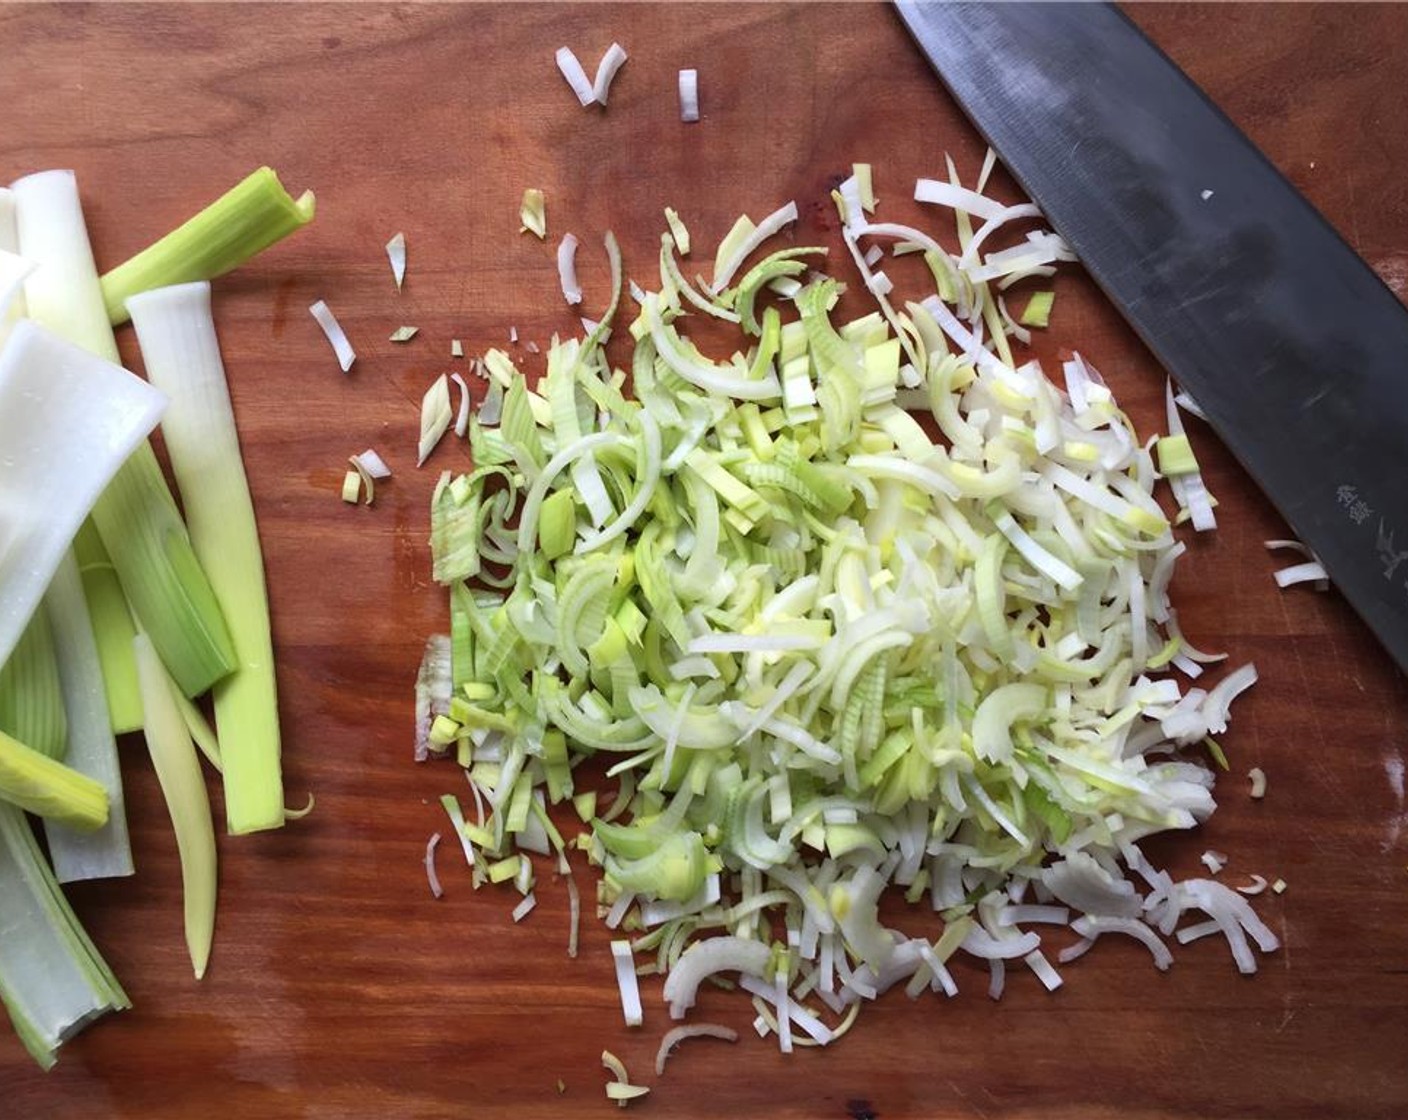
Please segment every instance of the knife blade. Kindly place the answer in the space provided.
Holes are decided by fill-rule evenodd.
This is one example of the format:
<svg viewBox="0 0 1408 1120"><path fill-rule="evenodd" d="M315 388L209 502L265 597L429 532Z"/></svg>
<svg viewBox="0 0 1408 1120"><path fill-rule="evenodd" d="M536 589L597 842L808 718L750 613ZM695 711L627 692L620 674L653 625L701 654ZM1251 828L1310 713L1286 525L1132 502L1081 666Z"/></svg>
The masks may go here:
<svg viewBox="0 0 1408 1120"><path fill-rule="evenodd" d="M1327 222L1187 76L1112 5L1087 3L951 4L896 0L896 9L941 79L1014 176L1175 381L1194 398L1212 425L1396 661L1408 672L1408 484L1408 311Z"/></svg>

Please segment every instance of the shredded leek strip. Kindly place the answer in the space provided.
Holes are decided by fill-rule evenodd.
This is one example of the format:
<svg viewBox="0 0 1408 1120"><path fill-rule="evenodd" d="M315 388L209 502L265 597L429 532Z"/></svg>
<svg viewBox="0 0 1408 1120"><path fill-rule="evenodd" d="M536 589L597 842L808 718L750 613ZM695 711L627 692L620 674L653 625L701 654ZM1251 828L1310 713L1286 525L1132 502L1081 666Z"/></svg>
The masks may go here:
<svg viewBox="0 0 1408 1120"><path fill-rule="evenodd" d="M217 884L216 847L210 808L196 751L178 706L170 680L146 634L139 634L134 643L144 706L144 734L175 831L182 873L186 941L196 979L202 979L206 970L213 940Z"/></svg>
<svg viewBox="0 0 1408 1120"><path fill-rule="evenodd" d="M126 300L140 292L171 285L213 279L232 270L313 220L316 200L311 190L294 199L287 192L272 169L262 166L186 222L102 277L102 294L110 321L117 326L128 319Z"/></svg>
<svg viewBox="0 0 1408 1120"><path fill-rule="evenodd" d="M187 695L199 695L234 668L234 653L226 625L150 445L142 444L121 466L93 508L93 520L114 565L136 620L148 631L165 664ZM22 249L41 265L26 281L26 298L32 319L110 363L120 363L93 260L74 176L66 171L33 174L13 184L18 203L17 222ZM58 383L50 383L57 399L78 399L58 391Z"/></svg>
<svg viewBox="0 0 1408 1120"><path fill-rule="evenodd" d="M221 355L210 308L210 284L203 282L154 290L133 298L130 307L149 379L169 394L172 403L163 421L163 433L186 512L192 544L228 620L238 668L214 687L215 720L220 740L228 829L235 834L280 826L285 820L274 660L262 553Z"/></svg>
<svg viewBox="0 0 1408 1120"><path fill-rule="evenodd" d="M956 951L989 962L997 990L1019 959L1050 989L1062 984L1040 935L1013 924L1075 917L1167 923L1199 901L1226 911L1215 891L1182 893L1138 853L1145 835L1196 826L1214 810L1209 771L1176 751L1216 731L1255 670L1243 668L1206 693L1161 674L1185 649L1166 596L1179 549L1154 497L1155 467L1094 370L1078 361L1062 393L1017 352L1024 338L978 270L1015 268L1033 252L1064 260L1062 244L1040 232L1017 254L978 251L1004 224L1034 211L938 190L988 216L980 231L958 210L959 258L917 229L868 224L861 172L838 190L846 241L880 310L842 323L839 279L801 273L798 249L773 254L721 292L770 230L741 217L719 247L704 301L739 314L734 355L713 363L677 327L694 300L664 237L659 292L631 288L641 313L629 330L631 402L589 323L586 338L555 341L538 391L515 374L506 385L503 430L472 439L479 470L441 481L431 512L436 540L448 508L495 508L433 547L437 576L501 563L494 594L452 589L450 631L464 646L445 723L431 723L427 690L418 688L430 739L475 735L465 757L491 792L493 818L470 836L492 849L490 877L525 888L526 855L557 845L537 808L570 795L589 830L576 844L603 873L596 901L609 927L644 931L617 959L626 1016L634 1021L634 976L660 970L672 1016L683 1017L703 982L734 971L783 1048L834 1041L852 1024L859 1004L891 987L957 993L947 962ZM940 295L889 305L890 284L856 240L878 230L932 253ZM908 937L880 920L881 896L893 887L947 919L937 944ZM604 813L572 765L601 751L619 788ZM757 314L757 293L778 279L797 282L785 300ZM815 997L844 1020L833 1030L800 1001ZM1221 924L1245 966L1247 925ZM907 410L927 408L940 426L938 439ZM489 469L508 475L505 490L486 490ZM1032 888L1063 905L1022 905ZM638 968L629 952L654 953L654 962Z"/></svg>

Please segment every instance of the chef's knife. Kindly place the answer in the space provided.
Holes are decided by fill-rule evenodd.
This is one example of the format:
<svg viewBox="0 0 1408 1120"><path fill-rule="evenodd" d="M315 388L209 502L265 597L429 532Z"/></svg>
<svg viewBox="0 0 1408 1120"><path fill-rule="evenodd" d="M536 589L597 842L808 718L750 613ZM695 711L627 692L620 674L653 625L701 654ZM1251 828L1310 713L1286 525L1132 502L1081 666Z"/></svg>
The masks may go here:
<svg viewBox="0 0 1408 1120"><path fill-rule="evenodd" d="M1408 671L1408 362L1408 311L1319 214L1197 87L1114 6L1089 3L951 4L896 0L896 8L943 81L1016 178L1179 385L1185 389L1398 663Z"/></svg>

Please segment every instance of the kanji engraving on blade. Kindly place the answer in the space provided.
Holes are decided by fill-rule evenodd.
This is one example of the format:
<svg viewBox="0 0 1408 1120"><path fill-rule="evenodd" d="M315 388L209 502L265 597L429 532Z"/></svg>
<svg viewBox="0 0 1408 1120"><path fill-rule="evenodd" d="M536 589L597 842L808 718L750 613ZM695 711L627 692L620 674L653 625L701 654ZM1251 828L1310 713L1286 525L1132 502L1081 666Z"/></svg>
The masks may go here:
<svg viewBox="0 0 1408 1120"><path fill-rule="evenodd" d="M1395 571L1402 562L1408 558L1408 549L1395 551L1393 530L1386 530L1382 518L1380 518L1377 539L1377 547L1380 559L1384 564L1384 575L1386 579L1391 579Z"/></svg>

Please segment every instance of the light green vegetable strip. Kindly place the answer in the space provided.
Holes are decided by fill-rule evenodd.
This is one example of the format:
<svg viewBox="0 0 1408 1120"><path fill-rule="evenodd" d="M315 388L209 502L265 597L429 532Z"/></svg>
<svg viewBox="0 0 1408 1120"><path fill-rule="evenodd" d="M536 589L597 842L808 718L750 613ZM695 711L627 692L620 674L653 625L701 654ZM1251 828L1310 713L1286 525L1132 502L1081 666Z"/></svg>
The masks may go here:
<svg viewBox="0 0 1408 1120"><path fill-rule="evenodd" d="M316 199L310 190L295 200L288 194L271 168L262 166L186 222L101 278L102 296L111 322L116 325L128 320L127 300L136 294L159 287L213 279L232 270L313 220Z"/></svg>
<svg viewBox="0 0 1408 1120"><path fill-rule="evenodd" d="M78 563L101 668L110 724L115 735L140 730L142 710L132 646L136 630L116 572L93 523L89 519L80 529L74 541L74 555Z"/></svg>
<svg viewBox="0 0 1408 1120"><path fill-rule="evenodd" d="M217 885L216 847L211 813L196 751L178 706L171 683L148 637L139 633L134 645L144 705L144 735L174 827L182 873L186 940L196 979L204 978L213 940Z"/></svg>
<svg viewBox="0 0 1408 1120"><path fill-rule="evenodd" d="M22 1043L43 1069L54 1066L60 1045L105 1012L131 1007L130 1001L75 917L45 860L23 811L0 801L0 911L4 916L4 936L0 938L0 995Z"/></svg>
<svg viewBox="0 0 1408 1120"><path fill-rule="evenodd" d="M108 819L108 793L98 782L32 749L7 734L0 732L0 799L40 816L53 819L80 829L91 830L101 827Z"/></svg>
<svg viewBox="0 0 1408 1120"><path fill-rule="evenodd" d="M0 731L13 735L47 757L62 761L67 749L67 724L52 631L47 613L42 609L35 613L11 656L0 667Z"/></svg>
<svg viewBox="0 0 1408 1120"><path fill-rule="evenodd" d="M144 444L125 461L93 509L93 520L116 569L135 619L148 631L165 664L187 695L198 695L235 668L235 657L225 622L149 444ZM54 171L29 176L15 183L20 241L25 254L41 264L26 281L25 293L31 316L71 342L117 365L119 357L103 300L72 172Z"/></svg>
<svg viewBox="0 0 1408 1120"><path fill-rule="evenodd" d="M172 402L163 421L164 437L185 507L193 546L229 622L238 668L214 688L215 721L221 744L227 825L234 835L281 826L285 819L274 659L263 561L257 527L210 306L210 286L203 282L155 290L133 298L130 307L150 381L167 392Z"/></svg>

